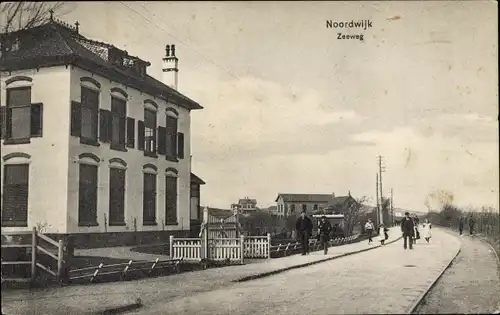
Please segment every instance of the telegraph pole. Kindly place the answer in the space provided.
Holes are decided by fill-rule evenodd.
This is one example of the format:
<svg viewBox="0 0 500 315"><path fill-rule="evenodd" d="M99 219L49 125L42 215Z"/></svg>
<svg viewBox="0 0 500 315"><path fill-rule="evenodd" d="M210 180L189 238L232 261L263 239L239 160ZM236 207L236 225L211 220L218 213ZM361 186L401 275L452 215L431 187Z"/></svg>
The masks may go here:
<svg viewBox="0 0 500 315"><path fill-rule="evenodd" d="M394 226L394 216L393 199L393 188L391 188L391 198L390 205L392 226Z"/></svg>
<svg viewBox="0 0 500 315"><path fill-rule="evenodd" d="M378 172L376 175L376 207L377 205L376 212L376 220L377 228L379 225L380 211L379 194L379 187L378 176Z"/></svg>
<svg viewBox="0 0 500 315"><path fill-rule="evenodd" d="M378 157L379 171L379 175L380 181L379 179L380 195L380 222L383 223L383 212L382 210L384 202L383 199L383 193L382 176L382 172L386 171L385 170L382 166L382 156L379 155Z"/></svg>

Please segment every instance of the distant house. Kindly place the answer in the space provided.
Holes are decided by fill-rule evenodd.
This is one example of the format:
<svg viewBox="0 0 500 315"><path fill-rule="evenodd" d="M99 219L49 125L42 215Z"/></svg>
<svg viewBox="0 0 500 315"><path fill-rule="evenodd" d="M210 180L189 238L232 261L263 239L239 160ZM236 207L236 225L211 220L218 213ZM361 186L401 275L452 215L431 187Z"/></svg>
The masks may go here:
<svg viewBox="0 0 500 315"><path fill-rule="evenodd" d="M277 204L277 216L283 216L298 215L304 210L308 213L320 210L331 210L328 212L337 213L343 213L354 202L356 202L354 198L350 194L347 196L342 196L336 197L334 193L330 194L299 194L279 193L275 201Z"/></svg>
<svg viewBox="0 0 500 315"><path fill-rule="evenodd" d="M278 215L278 210L277 206L271 206L267 208L267 210L271 215L276 216Z"/></svg>
<svg viewBox="0 0 500 315"><path fill-rule="evenodd" d="M251 199L248 197L244 197L246 198L239 199L238 203L234 204L231 205L231 209L235 210L236 209L243 213L256 212L254 211L258 210L257 206L257 202L256 199Z"/></svg>

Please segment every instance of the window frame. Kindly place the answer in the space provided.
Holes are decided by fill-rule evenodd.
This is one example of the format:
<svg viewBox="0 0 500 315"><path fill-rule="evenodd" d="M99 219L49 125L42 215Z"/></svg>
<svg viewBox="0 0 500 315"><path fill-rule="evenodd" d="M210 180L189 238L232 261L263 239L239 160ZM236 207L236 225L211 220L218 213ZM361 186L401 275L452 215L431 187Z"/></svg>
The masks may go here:
<svg viewBox="0 0 500 315"><path fill-rule="evenodd" d="M179 218L178 217L178 197L179 191L178 176L173 174L166 174L165 177L165 225L178 225ZM169 184L172 183L175 190L175 192L169 191Z"/></svg>
<svg viewBox="0 0 500 315"><path fill-rule="evenodd" d="M14 164L3 164L3 183L2 192L1 227L28 227L29 215L29 201L30 179L30 170L29 163L18 163ZM5 190L12 186L20 185L26 186L25 203L24 205L26 209L21 209L25 214L26 220L16 220L16 217L21 216L18 214L19 210L14 208L14 220L10 221L6 221L7 217L5 211L9 211L8 207L6 207L6 196L10 196ZM8 168L15 167L21 167L21 166L26 168L26 172L27 178L26 183L7 183ZM13 194L16 199L20 196L18 189L15 187L16 192Z"/></svg>
<svg viewBox="0 0 500 315"><path fill-rule="evenodd" d="M174 162L178 162L178 140L179 118L176 116L172 115L170 111L166 115L165 121L166 125L166 160ZM169 119L171 123L169 125Z"/></svg>
<svg viewBox="0 0 500 315"><path fill-rule="evenodd" d="M153 226L157 225L157 189L158 191L157 175L156 173L148 172L143 172L143 199L142 216L142 220L143 226ZM152 178L154 183L150 186L154 188L150 190L146 190L147 187L146 182L147 178ZM153 204L155 206L148 208L147 205L147 201L149 201L149 204ZM147 198L151 198L151 195L153 198L148 200Z"/></svg>
<svg viewBox="0 0 500 315"><path fill-rule="evenodd" d="M126 224L125 217L126 219L126 188L127 178L126 169L119 167L110 167L109 172L109 200L108 223L109 226L125 226ZM118 187L113 187L113 172L117 172L123 176L122 180L123 180L122 184ZM116 202L115 193L120 190L119 201L122 207L120 209L116 209L112 206L116 205L115 200ZM117 218L113 217L117 214Z"/></svg>
<svg viewBox="0 0 500 315"><path fill-rule="evenodd" d="M31 107L32 85L26 86L10 87L6 89L6 109L5 116L6 129L5 140L4 144L10 144L8 143L17 144L30 143L31 133L31 119L32 115L31 111ZM28 115L29 119L23 127L27 129L27 136L25 137L14 138L12 135L12 109L25 109L28 111ZM28 90L30 96L29 98L30 100L28 104L10 104L10 96L13 91L18 91L20 90Z"/></svg>
<svg viewBox="0 0 500 315"><path fill-rule="evenodd" d="M110 148L114 150L122 151L126 151L127 137L126 129L127 123L127 100L116 96L111 94L111 105L110 116L111 118L109 122L107 122L111 124L110 128L111 132L110 137ZM115 124L118 124L118 134L115 134ZM120 106L124 106L121 108L117 108L117 102Z"/></svg>
<svg viewBox="0 0 500 315"><path fill-rule="evenodd" d="M99 114L100 96L101 94L100 90L90 87L86 85L81 85L80 120L80 142L84 144L98 145L99 129L99 125L100 121ZM91 132L90 137L84 134L84 111L89 111L91 115L90 116L92 120L90 124ZM84 98L84 91L87 91L94 95L97 94L96 100L97 100L96 104L91 104L87 101L87 97Z"/></svg>
<svg viewBox="0 0 500 315"><path fill-rule="evenodd" d="M157 157L157 135L156 137L157 129L157 115L158 115L157 111L145 107L144 110L144 155L153 157ZM150 122L154 122L154 126L148 126L147 119L147 113L154 115L154 120L152 117ZM149 144L149 148L148 145L148 141L152 141ZM149 131L149 136L148 134Z"/></svg>
<svg viewBox="0 0 500 315"><path fill-rule="evenodd" d="M99 176L99 166L92 164L79 162L78 185L78 226L83 226L87 227L94 226L98 226L98 206L99 198L98 194ZM91 168L94 173L95 170L95 181L90 189L94 191L94 200L92 200L95 206L95 209L88 209L83 206L88 206L89 196L92 192L92 191L82 194L83 189L88 189L89 184L87 184L87 187L84 187L82 181L82 169L86 168L90 170ZM90 177L94 175L94 174L88 176Z"/></svg>

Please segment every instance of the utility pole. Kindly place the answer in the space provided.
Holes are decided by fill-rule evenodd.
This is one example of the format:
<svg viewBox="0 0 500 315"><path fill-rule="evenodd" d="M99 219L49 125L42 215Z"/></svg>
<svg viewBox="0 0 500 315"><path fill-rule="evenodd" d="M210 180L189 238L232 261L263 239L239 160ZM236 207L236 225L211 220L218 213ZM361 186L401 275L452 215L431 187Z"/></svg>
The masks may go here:
<svg viewBox="0 0 500 315"><path fill-rule="evenodd" d="M378 157L379 171L379 175L380 199L380 222L383 223L383 212L382 210L384 202L383 197L383 193L382 176L382 172L386 171L385 170L382 166L382 156L379 155Z"/></svg>
<svg viewBox="0 0 500 315"><path fill-rule="evenodd" d="M378 172L376 175L376 207L377 205L376 212L376 220L377 228L379 225L380 211L379 194L379 187L378 176Z"/></svg>
<svg viewBox="0 0 500 315"><path fill-rule="evenodd" d="M394 226L394 216L393 199L393 188L391 188L391 199L390 204L391 216L392 226Z"/></svg>

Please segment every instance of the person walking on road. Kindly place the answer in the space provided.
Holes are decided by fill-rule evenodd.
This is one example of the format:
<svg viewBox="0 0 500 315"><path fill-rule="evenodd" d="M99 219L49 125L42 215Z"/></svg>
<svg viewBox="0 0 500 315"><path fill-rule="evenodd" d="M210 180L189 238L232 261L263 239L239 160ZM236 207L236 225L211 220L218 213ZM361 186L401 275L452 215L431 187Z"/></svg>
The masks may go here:
<svg viewBox="0 0 500 315"><path fill-rule="evenodd" d="M401 230L403 235L404 243L404 249L406 250L408 246L408 242L409 244L409 250L413 249L413 240L412 240L414 232L414 221L412 217L411 219L409 212L405 212L405 217L402 219L401 224Z"/></svg>
<svg viewBox="0 0 500 315"><path fill-rule="evenodd" d="M459 220L459 233L461 237L463 233L464 224L464 220L465 222L464 216L461 216Z"/></svg>
<svg viewBox="0 0 500 315"><path fill-rule="evenodd" d="M425 219L423 226L423 233L424 239L425 239L428 244L431 238L431 224L428 219Z"/></svg>
<svg viewBox="0 0 500 315"><path fill-rule="evenodd" d="M321 220L319 224L319 230L320 242L325 254L326 255L328 251L328 247L330 238L330 235L332 231L332 227L331 223L327 220L326 216L322 216Z"/></svg>
<svg viewBox="0 0 500 315"><path fill-rule="evenodd" d="M382 246L383 245L384 245L386 239L386 235L385 228L384 224L380 224L379 229L379 233L378 238Z"/></svg>
<svg viewBox="0 0 500 315"><path fill-rule="evenodd" d="M302 245L302 255L306 255L309 254L309 239L312 233L313 228L313 224L310 218L306 216L306 212L302 210L300 217L297 219L296 224L296 229Z"/></svg>
<svg viewBox="0 0 500 315"><path fill-rule="evenodd" d="M419 223L419 219L415 214L413 217L414 226L414 230L413 243L416 244L416 242L419 238L420 240Z"/></svg>
<svg viewBox="0 0 500 315"><path fill-rule="evenodd" d="M365 229L368 236L368 244L371 244L373 242L372 237L372 236L374 229L374 225L371 220L370 218L369 218L365 225Z"/></svg>
<svg viewBox="0 0 500 315"><path fill-rule="evenodd" d="M469 222L469 229L470 235L473 235L473 233L475 222L473 218L472 213L469 217L468 224Z"/></svg>

